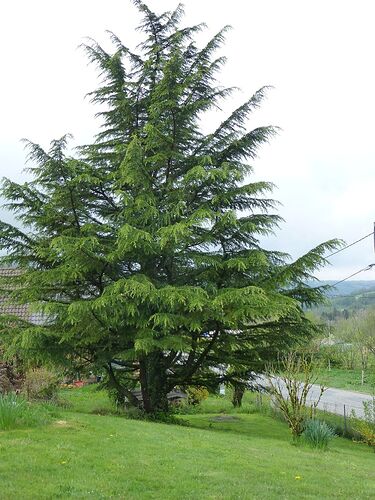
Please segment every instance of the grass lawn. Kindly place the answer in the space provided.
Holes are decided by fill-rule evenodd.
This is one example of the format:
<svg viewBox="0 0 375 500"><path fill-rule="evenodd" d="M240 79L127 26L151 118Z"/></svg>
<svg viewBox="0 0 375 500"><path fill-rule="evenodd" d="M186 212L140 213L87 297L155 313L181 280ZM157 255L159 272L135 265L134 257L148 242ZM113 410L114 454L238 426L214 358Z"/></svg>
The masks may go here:
<svg viewBox="0 0 375 500"><path fill-rule="evenodd" d="M364 383L362 386L361 381L361 370L358 369L354 370L348 370L337 368L332 368L330 372L328 369L322 371L319 378L319 382L323 382L326 386L331 387L348 390L371 394L375 393L375 367L371 367L365 372Z"/></svg>
<svg viewBox="0 0 375 500"><path fill-rule="evenodd" d="M98 385L94 384L92 385L88 385L78 389L74 388L70 389L64 389L59 392L59 397L64 406L66 406L67 410L80 413L88 413L101 414L110 413L115 411L114 405L110 400L106 391L98 389Z"/></svg>
<svg viewBox="0 0 375 500"><path fill-rule="evenodd" d="M64 410L53 424L38 428L0 432L0 498L8 499L49 498L193 499L243 499L250 498L269 499L292 498L375 498L375 455L368 447L339 438L335 439L329 451L321 453L302 446L291 446L289 432L285 424L259 413L225 415L216 413L180 415L180 419L188 421L190 427L132 420L112 415L96 415L88 413L104 407L110 410L111 406L104 393L96 392L91 388L64 390L64 398L71 402L71 410ZM212 411L220 404L226 404L223 400L213 399L205 405Z"/></svg>

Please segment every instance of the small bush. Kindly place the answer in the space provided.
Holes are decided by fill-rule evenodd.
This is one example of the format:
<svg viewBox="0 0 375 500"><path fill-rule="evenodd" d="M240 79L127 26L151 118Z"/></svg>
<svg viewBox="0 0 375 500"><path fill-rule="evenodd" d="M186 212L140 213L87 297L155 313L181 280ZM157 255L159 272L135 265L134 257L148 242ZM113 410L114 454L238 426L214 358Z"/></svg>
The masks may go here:
<svg viewBox="0 0 375 500"><path fill-rule="evenodd" d="M37 368L28 371L25 378L23 386L23 392L26 396L28 400L41 401L50 401L56 399L59 385L59 381L57 375L45 368Z"/></svg>
<svg viewBox="0 0 375 500"><path fill-rule="evenodd" d="M185 401L183 401L178 404L171 405L170 408L170 414L175 415L191 415L203 413L207 413L202 409L202 406L198 405L192 405L187 403L189 402ZM206 412L209 413L209 411Z"/></svg>
<svg viewBox="0 0 375 500"><path fill-rule="evenodd" d="M356 426L356 430L360 435L360 440L369 446L372 447L372 448L375 453L375 427L369 423L365 421L359 421Z"/></svg>
<svg viewBox="0 0 375 500"><path fill-rule="evenodd" d="M324 422L319 420L311 419L306 421L304 426L304 430L302 434L303 440L310 446L314 448L321 449L327 449L329 442L336 436L332 428Z"/></svg>
<svg viewBox="0 0 375 500"><path fill-rule="evenodd" d="M9 393L4 395L0 395L0 430L8 430L23 427L31 427L48 423L52 417L57 416L57 411L55 407L44 405L32 405L23 398L13 393Z"/></svg>
<svg viewBox="0 0 375 500"><path fill-rule="evenodd" d="M360 440L365 443L372 448L375 453L375 396L371 401L363 402L364 414L364 419L358 419L356 423L354 429L358 432L360 436Z"/></svg>
<svg viewBox="0 0 375 500"><path fill-rule="evenodd" d="M208 398L209 394L208 390L204 387L200 386L194 387L196 386L189 386L186 391L188 396L188 404L193 406L198 405L204 400Z"/></svg>

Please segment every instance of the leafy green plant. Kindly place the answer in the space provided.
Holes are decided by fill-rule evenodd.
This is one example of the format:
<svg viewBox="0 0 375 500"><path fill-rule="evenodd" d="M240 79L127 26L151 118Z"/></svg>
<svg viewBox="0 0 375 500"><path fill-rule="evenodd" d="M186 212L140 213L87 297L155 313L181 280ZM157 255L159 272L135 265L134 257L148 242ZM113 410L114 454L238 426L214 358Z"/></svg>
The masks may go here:
<svg viewBox="0 0 375 500"><path fill-rule="evenodd" d="M303 440L310 446L314 448L321 449L327 449L329 443L335 436L335 432L326 422L315 419L310 419L305 422L304 430L302 434Z"/></svg>
<svg viewBox="0 0 375 500"><path fill-rule="evenodd" d="M11 429L17 427L27 411L26 402L24 399L18 397L12 393L7 393L9 394L0 395L0 430L6 430Z"/></svg>
<svg viewBox="0 0 375 500"><path fill-rule="evenodd" d="M9 394L0 395L0 430L8 430L23 427L32 427L48 423L51 419L51 417L57 416L57 409L51 405L32 405L23 398L13 393L7 393Z"/></svg>

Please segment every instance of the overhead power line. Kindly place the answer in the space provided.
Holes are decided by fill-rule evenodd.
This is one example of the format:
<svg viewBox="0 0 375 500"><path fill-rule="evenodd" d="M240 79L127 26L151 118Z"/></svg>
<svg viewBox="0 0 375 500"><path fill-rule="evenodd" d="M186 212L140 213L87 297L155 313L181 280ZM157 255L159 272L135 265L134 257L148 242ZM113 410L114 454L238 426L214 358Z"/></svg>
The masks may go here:
<svg viewBox="0 0 375 500"><path fill-rule="evenodd" d="M356 300L361 299L375 299L375 289L374 291L362 292L353 292L352 294L348 295L339 295L341 294L333 295L329 296L330 299L337 298L355 298Z"/></svg>
<svg viewBox="0 0 375 500"><path fill-rule="evenodd" d="M329 258L345 250L350 247L351 247L369 237L373 235L374 235L375 231L372 231L372 232L353 242L338 250L334 252L325 257L328 258ZM360 270L359 272L361 272Z"/></svg>
<svg viewBox="0 0 375 500"><path fill-rule="evenodd" d="M367 271L375 267L375 263L373 263L358 271L343 279L337 282L330 286L334 287L343 282L353 277L354 276L366 271Z"/></svg>

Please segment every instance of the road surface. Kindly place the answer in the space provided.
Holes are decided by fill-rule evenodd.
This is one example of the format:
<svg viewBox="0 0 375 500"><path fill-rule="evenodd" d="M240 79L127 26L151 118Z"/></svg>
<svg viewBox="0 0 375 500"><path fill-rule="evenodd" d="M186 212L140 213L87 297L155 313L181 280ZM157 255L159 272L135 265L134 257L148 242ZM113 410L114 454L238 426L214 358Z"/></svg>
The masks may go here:
<svg viewBox="0 0 375 500"><path fill-rule="evenodd" d="M333 388L328 388L323 394L317 408L341 415L344 415L344 407L346 415L350 416L353 410L357 417L364 417L364 413L363 402L369 401L373 400L372 396L366 394ZM316 401L319 395L320 387L316 385L313 385L309 393L308 398L311 401Z"/></svg>
<svg viewBox="0 0 375 500"><path fill-rule="evenodd" d="M351 416L353 411L357 417L364 418L364 413L363 402L369 401L373 401L373 397L370 395L351 391L332 388L328 388L323 394L317 408L336 414ZM320 392L320 385L313 385L308 395L307 402L309 405L316 401ZM264 386L267 385L264 377L260 375L258 378L259 384ZM282 381L281 386L283 387Z"/></svg>

